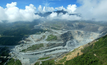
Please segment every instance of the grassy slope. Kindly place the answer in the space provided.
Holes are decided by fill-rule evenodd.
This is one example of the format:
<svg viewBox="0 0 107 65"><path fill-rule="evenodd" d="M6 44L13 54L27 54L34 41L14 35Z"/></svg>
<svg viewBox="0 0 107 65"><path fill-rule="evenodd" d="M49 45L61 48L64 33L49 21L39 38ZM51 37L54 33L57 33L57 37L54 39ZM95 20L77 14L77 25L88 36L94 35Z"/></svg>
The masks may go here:
<svg viewBox="0 0 107 65"><path fill-rule="evenodd" d="M53 35L49 35L47 39L46 40L48 41L57 40L57 36Z"/></svg>
<svg viewBox="0 0 107 65"><path fill-rule="evenodd" d="M53 59L46 61L42 61L42 64L40 64L40 62L35 63L35 65L40 65L38 64L43 65L55 65L55 63Z"/></svg>
<svg viewBox="0 0 107 65"><path fill-rule="evenodd" d="M20 61L18 60L11 59L6 65L22 65Z"/></svg>
<svg viewBox="0 0 107 65"><path fill-rule="evenodd" d="M83 55L75 57L75 58L66 62L65 65L72 65L70 64L75 65L107 65L107 35L103 37L98 40L98 41L91 45L87 47L82 50L83 54Z"/></svg>
<svg viewBox="0 0 107 65"><path fill-rule="evenodd" d="M32 45L33 46L26 48L28 49L23 49L22 52L31 51L39 49L42 47L43 47L45 46L41 43L42 44L38 44Z"/></svg>
<svg viewBox="0 0 107 65"><path fill-rule="evenodd" d="M51 57L42 57L44 58L39 58L39 60L49 59Z"/></svg>

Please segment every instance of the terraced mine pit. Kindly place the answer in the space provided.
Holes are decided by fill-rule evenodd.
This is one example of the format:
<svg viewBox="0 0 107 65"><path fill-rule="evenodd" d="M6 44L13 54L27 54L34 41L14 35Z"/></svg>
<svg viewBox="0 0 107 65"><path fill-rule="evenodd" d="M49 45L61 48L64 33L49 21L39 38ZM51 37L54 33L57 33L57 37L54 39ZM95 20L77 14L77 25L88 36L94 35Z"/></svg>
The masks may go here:
<svg viewBox="0 0 107 65"><path fill-rule="evenodd" d="M30 36L25 39L20 41L21 42L23 42L23 44L18 45L12 50L11 55L15 58L19 58L17 59L21 60L22 64L25 65L29 65L33 64L38 61L43 61L48 60L54 58L60 57L63 54L73 50L74 49L80 46L88 43L94 40L102 35L103 28L101 29L102 26L98 26L98 25L93 26L93 23L90 28L93 28L94 29L90 31L90 29L88 31L86 28L90 27L86 24L84 24L74 23L70 25L69 23L58 25L55 24L54 26L51 26L50 22L49 24L48 22L47 25L45 25L46 23L43 24L42 24L35 26L35 28L39 27L37 28L47 29L48 31L44 33L36 34L28 35ZM39 58L43 58L42 57L46 59L39 60ZM55 26L54 30L53 28ZM75 28L77 29L72 29ZM58 30L57 28L58 26ZM81 27L81 31L80 29ZM50 24L50 27L49 25Z"/></svg>

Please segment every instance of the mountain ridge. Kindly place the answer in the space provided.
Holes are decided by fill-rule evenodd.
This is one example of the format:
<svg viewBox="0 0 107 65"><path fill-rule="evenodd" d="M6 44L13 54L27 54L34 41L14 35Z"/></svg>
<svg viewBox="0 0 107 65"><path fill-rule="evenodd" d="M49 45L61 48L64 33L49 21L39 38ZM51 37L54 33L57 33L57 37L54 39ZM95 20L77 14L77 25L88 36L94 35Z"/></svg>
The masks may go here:
<svg viewBox="0 0 107 65"><path fill-rule="evenodd" d="M53 13L53 12L58 14L57 15L61 14L60 13L64 14L75 15L79 17L81 17L81 15L77 13L74 13L70 14L66 11L62 10L56 10L58 11L46 12L40 13L42 12L35 13L35 15L38 15L42 17L46 17Z"/></svg>

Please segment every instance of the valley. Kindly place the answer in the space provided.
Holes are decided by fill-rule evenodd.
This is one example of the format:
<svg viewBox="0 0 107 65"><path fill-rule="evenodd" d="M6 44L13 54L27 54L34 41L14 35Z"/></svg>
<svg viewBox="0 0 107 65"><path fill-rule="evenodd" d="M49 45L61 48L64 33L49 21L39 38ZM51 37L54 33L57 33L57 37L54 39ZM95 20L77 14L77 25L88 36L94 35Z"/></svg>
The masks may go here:
<svg viewBox="0 0 107 65"><path fill-rule="evenodd" d="M106 12L107 7L104 5L107 5L107 0L14 0L16 1L8 0L1 0L0 3L0 65L107 65L107 10Z"/></svg>
<svg viewBox="0 0 107 65"><path fill-rule="evenodd" d="M37 28L39 29L48 30L45 32L41 32L34 34L30 35L24 39L20 41L21 44L20 45L16 45L15 48L12 49L10 53L13 58L15 59L19 59L21 61L22 65L34 65L36 62L41 61L39 62L44 61L51 59L56 59L60 57L62 57L60 56L74 50L76 48L83 45L88 43L102 36L103 36L103 32L107 32L105 31L106 27L99 25L88 23L82 23L82 24L78 22L75 23L71 22L73 23L68 22L64 23L66 22L58 22L58 23L56 22L50 23L51 22L46 22L38 25L35 25L34 28L37 29ZM44 58L47 57L46 59L40 60L38 59L43 58ZM90 24L89 26L87 25ZM61 23L59 24L58 24L59 23ZM89 27L90 26L92 27Z"/></svg>

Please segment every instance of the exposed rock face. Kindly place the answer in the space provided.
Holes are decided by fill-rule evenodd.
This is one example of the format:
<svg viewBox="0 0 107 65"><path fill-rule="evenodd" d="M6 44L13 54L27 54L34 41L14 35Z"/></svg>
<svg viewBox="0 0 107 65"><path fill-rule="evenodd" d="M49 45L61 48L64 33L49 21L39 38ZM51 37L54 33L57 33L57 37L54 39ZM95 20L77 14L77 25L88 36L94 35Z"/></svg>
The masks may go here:
<svg viewBox="0 0 107 65"><path fill-rule="evenodd" d="M64 46L71 49L75 48L76 46L84 44L89 42L93 40L99 36L99 34L97 33L92 32L88 32L77 30L71 30L73 31L69 31L61 35L61 37L64 43Z"/></svg>
<svg viewBox="0 0 107 65"><path fill-rule="evenodd" d="M92 41L102 35L102 31L105 32L104 29L107 28L99 25L88 23L82 23L78 22L74 23L66 22L67 23L63 22L57 22L61 24L53 23L49 23L50 22L46 23L40 24L36 26L34 26L42 29L47 29L47 32L39 34L33 34L29 36L29 37L22 41L25 43L17 46L13 49L13 53L12 55L17 58L20 59L23 64L23 65L31 64L36 62L39 58L47 56L50 56L50 60L52 58L56 58L60 56L62 55L60 54L66 53L73 50L74 49L80 46L88 43ZM47 39L49 35L54 35L58 38L56 40L48 41L47 40ZM42 47L37 49L33 48L33 49L30 47L35 47L32 45L36 45L38 44L43 44L43 46L40 46ZM22 51L27 50L29 51L24 52ZM30 48L31 50L29 50L29 46ZM26 60L28 63L26 64Z"/></svg>
<svg viewBox="0 0 107 65"><path fill-rule="evenodd" d="M62 41L63 39L64 45L62 46L65 46L67 41L70 40L74 39L73 38L72 34L71 34L69 30L68 32L61 35Z"/></svg>

